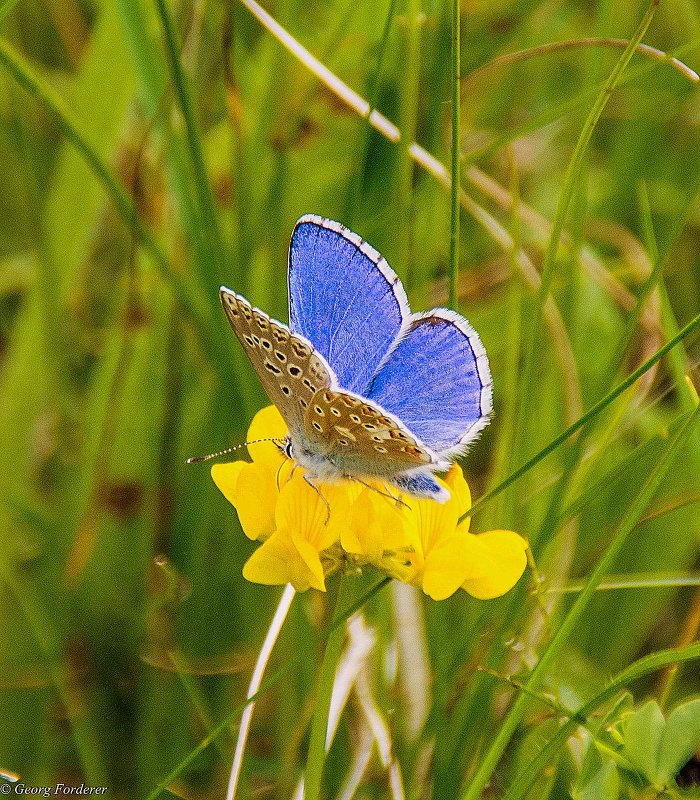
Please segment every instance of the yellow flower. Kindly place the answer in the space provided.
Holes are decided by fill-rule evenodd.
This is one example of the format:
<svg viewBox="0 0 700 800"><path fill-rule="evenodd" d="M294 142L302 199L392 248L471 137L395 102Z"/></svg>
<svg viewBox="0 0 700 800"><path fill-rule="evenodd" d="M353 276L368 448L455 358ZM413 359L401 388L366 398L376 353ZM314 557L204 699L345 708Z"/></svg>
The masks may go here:
<svg viewBox="0 0 700 800"><path fill-rule="evenodd" d="M471 508L471 498L468 486L458 465L454 463L442 481L451 492L450 500L441 505L431 500L407 498L411 506L415 527L414 550L410 555L413 571L407 582L418 586L433 599L440 600L449 597L460 587L473 596L482 599L497 597L509 591L521 576L526 566L526 541L513 531L493 531L476 535L469 532L470 518L458 525L458 520Z"/></svg>
<svg viewBox="0 0 700 800"><path fill-rule="evenodd" d="M284 456L275 443L270 441L248 444L248 450L253 462L239 461L214 465L211 470L212 479L223 494L236 508L241 526L250 540L266 540L275 530L275 509L281 486L288 479L292 464ZM283 439L287 432L286 426L278 410L273 406L267 406L256 414L248 430L248 441L252 442L265 438Z"/></svg>
<svg viewBox="0 0 700 800"><path fill-rule="evenodd" d="M403 501L397 502L386 494L386 489L382 484L372 483L373 488L362 488L357 497L352 504L340 534L340 541L343 551L351 556L351 560L360 565L371 564L392 577L404 581L411 572L409 553L414 547L414 526L409 505Z"/></svg>
<svg viewBox="0 0 700 800"><path fill-rule="evenodd" d="M227 499L236 507L242 528L249 538L263 542L246 563L242 574L250 581L272 585L290 583L300 592L312 587L325 592L325 578L345 561L356 566L372 565L389 576L417 586L435 600L447 598L460 588L482 600L507 593L522 575L526 565L526 541L512 531L496 530L477 535L469 533L469 519L459 525L458 521L471 507L470 491L459 466L454 464L443 480L452 497L445 503L405 496L394 499L383 484L375 481L369 486L354 480L312 486L305 480L303 470L284 457L274 442L247 445L253 463L239 461L212 467L212 478ZM270 406L257 413L248 432L248 439L282 438L287 434L285 423L275 406Z"/></svg>
<svg viewBox="0 0 700 800"><path fill-rule="evenodd" d="M259 442L247 446L253 463L240 461L215 465L211 471L214 482L224 495L236 508L242 528L249 538L264 542L246 563L243 570L244 577L253 582L271 585L291 583L298 592L311 587L325 591L325 575L337 567L339 559L330 553L320 556L338 542L340 534L339 523L348 516L351 500L359 493L354 484L342 482L335 485L319 484L316 490L304 480L303 470L285 457L274 442ZM276 407L270 406L257 413L248 431L248 441L267 438L284 439L288 430Z"/></svg>
<svg viewBox="0 0 700 800"><path fill-rule="evenodd" d="M255 551L244 566L243 575L249 581L271 585L291 583L297 591L304 591L310 587L325 591L325 569L320 556L339 540L339 522L348 509L347 497L340 487L324 485L318 492L305 481L300 469L282 487L275 509L275 532Z"/></svg>

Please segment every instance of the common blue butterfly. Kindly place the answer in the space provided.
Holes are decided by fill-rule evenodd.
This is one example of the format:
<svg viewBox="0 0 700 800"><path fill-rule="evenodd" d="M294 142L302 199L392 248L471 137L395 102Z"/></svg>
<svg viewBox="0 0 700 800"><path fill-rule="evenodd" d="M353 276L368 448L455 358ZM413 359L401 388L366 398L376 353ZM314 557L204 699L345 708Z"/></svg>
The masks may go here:
<svg viewBox="0 0 700 800"><path fill-rule="evenodd" d="M447 469L488 423L492 407L492 383L487 357L479 337L466 320L454 311L439 308L423 314L411 314L403 285L379 252L338 222L307 214L297 221L291 240L288 273L290 326L277 322L223 285L219 293L227 318L268 394L286 422L289 433L282 449L304 468L309 480L377 479L410 495L446 501L450 494L433 475Z"/></svg>

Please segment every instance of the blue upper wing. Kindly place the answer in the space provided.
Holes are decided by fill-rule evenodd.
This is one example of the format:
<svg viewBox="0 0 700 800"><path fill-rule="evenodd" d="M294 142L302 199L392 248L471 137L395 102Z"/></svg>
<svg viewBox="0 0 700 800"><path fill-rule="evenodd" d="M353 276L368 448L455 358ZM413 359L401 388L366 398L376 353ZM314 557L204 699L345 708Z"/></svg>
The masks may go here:
<svg viewBox="0 0 700 800"><path fill-rule="evenodd" d="M289 260L289 298L291 330L306 337L325 358L336 374L340 387L364 395L378 366L394 342L409 313L407 298L399 279L377 251L339 223L308 214L299 220L292 235Z"/></svg>
<svg viewBox="0 0 700 800"><path fill-rule="evenodd" d="M445 309L435 309L427 314L414 316L407 324L395 346L379 367L371 382L367 396L395 416L419 439L438 454L459 453L488 422L492 408L490 372L485 352L477 334L460 315Z"/></svg>

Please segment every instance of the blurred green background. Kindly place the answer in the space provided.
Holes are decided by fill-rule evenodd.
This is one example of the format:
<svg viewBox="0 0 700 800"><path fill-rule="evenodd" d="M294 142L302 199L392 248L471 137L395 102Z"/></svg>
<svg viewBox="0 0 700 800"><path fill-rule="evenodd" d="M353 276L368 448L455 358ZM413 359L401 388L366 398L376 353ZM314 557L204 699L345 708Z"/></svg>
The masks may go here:
<svg viewBox="0 0 700 800"><path fill-rule="evenodd" d="M273 38L242 4L220 0L0 0L0 720L0 766L33 785L59 781L109 786L110 797L145 797L241 699L280 590L246 584L240 570L253 548L203 465L185 466L185 458L242 442L252 415L267 401L218 307L218 285L225 283L277 318L287 319L286 256L293 222L305 212L339 219L377 247L402 278L417 311L447 302L450 223L450 192L344 104ZM459 306L483 338L495 376L495 419L464 463L474 498L494 487L655 352L700 311L700 100L697 84L667 63L636 54L597 126L574 194L553 276L553 311L545 316L532 370L526 370L528 331L541 308L532 282L542 262L566 169L586 116L622 49L613 43L589 42L474 72L503 54L584 37L629 38L647 7L637 2L466 0L462 5L462 185ZM656 462L677 419L697 402L684 377L697 381L698 337L693 334L573 439L481 508L472 529L511 528L528 537L545 584L536 598L531 574L505 599L481 604L462 593L443 603L424 602L417 619L426 643L427 677L411 690L380 667L400 631L392 623L392 592L385 589L366 609L380 636L376 659L378 703L391 716L394 748L410 797L458 798L502 716L503 687L474 666L526 674L571 597L547 590L589 574ZM692 638L700 594L671 584L696 573L699 551L700 439L696 433L677 458L616 564L616 573L647 577L646 587L600 593L548 677L547 690L574 707L637 656ZM416 141L450 165L450 3L431 0L274 1L266 10L324 64L400 126L403 142ZM308 636L327 621L326 599L312 591L296 601L274 658L277 667L304 648L308 656L257 707L241 797L289 797L301 771L319 653ZM700 7L692 0L663 0L644 41L700 68ZM179 775L172 792L190 798L224 796L236 723ZM546 711L528 715L487 796L497 798L548 722ZM335 797L354 743L350 713L327 764L328 797ZM564 751L536 796L568 797L577 764ZM671 703L700 689L693 667L682 669L663 700ZM386 777L375 767L361 797L387 797ZM409 724L415 692L427 699L429 712L415 733ZM634 693L664 695L655 676ZM426 771L420 769L429 742L435 749Z"/></svg>

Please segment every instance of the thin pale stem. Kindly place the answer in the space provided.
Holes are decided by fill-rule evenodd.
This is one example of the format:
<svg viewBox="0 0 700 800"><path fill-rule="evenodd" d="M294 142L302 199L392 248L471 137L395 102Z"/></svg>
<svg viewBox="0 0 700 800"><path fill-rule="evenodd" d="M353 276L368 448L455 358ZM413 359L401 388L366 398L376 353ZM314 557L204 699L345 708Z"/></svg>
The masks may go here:
<svg viewBox="0 0 700 800"><path fill-rule="evenodd" d="M480 77L494 69L539 56L572 49L594 47L606 47L623 49L629 46L630 40L605 37L587 37L580 39L563 41L550 43L527 49L505 54L496 58L474 70L463 78L463 83L470 82ZM636 54L644 55L661 62L667 63L691 81L696 82L700 81L700 76L683 62L663 51L640 42L636 45L635 50Z"/></svg>
<svg viewBox="0 0 700 800"><path fill-rule="evenodd" d="M273 674L264 681L255 695L247 699L217 724L148 795L146 800L156 800L182 773L197 757L201 753L239 717L247 706L279 681L296 665L305 657L305 651L289 659ZM388 577L381 580L343 611L342 615L334 619L331 624L317 635L316 640L320 642L325 640L335 631L343 626L346 620L392 581Z"/></svg>
<svg viewBox="0 0 700 800"><path fill-rule="evenodd" d="M283 626L296 593L289 583L285 588L268 630L253 671L247 694L248 701L259 692L263 677L273 649ZM234 800L236 792L255 703L249 702L242 714L227 791L226 800Z"/></svg>

